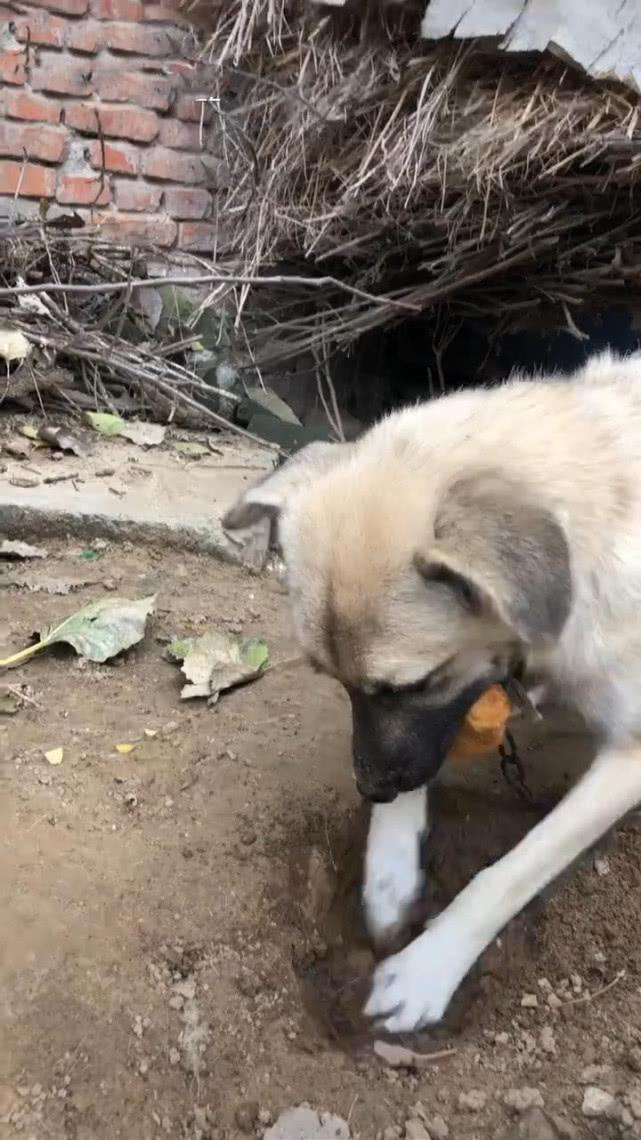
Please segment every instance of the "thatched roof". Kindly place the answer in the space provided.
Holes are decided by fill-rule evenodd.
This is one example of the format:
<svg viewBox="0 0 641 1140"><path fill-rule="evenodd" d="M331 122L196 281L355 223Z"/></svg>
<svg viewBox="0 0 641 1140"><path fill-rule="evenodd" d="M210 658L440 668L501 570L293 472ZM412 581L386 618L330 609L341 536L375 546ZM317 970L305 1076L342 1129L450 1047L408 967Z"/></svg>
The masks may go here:
<svg viewBox="0 0 641 1140"><path fill-rule="evenodd" d="M304 312L271 306L256 346L272 355L332 341L349 341L364 331L443 303L465 312L498 314L555 304L569 319L593 292L628 290L637 284L641 254L639 175L641 168L641 99L622 85L596 83L553 56L507 56L480 43L428 42L421 36L422 4L413 0L391 7L351 3L339 10L283 0L227 0L208 10L212 72L210 94L216 98L232 178L219 208L236 267L255 274L283 261L308 274L328 273L379 297L376 303L327 288Z"/></svg>

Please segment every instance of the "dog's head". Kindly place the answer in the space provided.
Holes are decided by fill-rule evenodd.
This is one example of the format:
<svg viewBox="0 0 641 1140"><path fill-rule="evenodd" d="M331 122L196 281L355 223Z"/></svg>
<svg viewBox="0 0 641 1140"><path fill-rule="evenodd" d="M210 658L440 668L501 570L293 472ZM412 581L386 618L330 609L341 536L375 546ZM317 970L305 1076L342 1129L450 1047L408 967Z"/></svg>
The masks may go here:
<svg viewBox="0 0 641 1140"><path fill-rule="evenodd" d="M466 711L489 685L506 678L527 647L553 643L561 633L571 607L571 579L568 548L563 529L549 510L528 499L522 488L494 470L432 477L401 448L384 454L360 444L313 444L246 493L223 521L227 529L248 527L267 514L276 521L287 572L296 633L312 665L338 679L349 693L353 716L353 752L358 787L368 799L384 801L425 784L441 766Z"/></svg>

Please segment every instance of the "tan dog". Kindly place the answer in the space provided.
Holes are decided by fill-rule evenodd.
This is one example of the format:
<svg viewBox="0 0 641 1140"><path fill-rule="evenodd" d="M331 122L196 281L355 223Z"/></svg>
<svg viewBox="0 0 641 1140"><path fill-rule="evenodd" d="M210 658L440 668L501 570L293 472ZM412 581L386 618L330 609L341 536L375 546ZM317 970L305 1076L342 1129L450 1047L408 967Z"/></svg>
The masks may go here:
<svg viewBox="0 0 641 1140"><path fill-rule="evenodd" d="M352 445L312 445L245 495L224 521L227 528L244 527L267 514L277 519L297 634L313 666L338 678L352 698L355 771L360 791L374 802L365 871L364 904L371 930L379 939L401 924L421 888L418 842L427 825L427 785L440 767L461 717L485 687L510 675L520 660L542 676L597 729L601 742L594 764L564 800L505 857L479 874L419 937L377 969L367 1011L390 1031L405 1031L440 1019L454 991L481 952L515 914L622 815L641 801L641 355L618 360L606 353L572 377L510 382L493 390L467 391L391 415Z"/></svg>

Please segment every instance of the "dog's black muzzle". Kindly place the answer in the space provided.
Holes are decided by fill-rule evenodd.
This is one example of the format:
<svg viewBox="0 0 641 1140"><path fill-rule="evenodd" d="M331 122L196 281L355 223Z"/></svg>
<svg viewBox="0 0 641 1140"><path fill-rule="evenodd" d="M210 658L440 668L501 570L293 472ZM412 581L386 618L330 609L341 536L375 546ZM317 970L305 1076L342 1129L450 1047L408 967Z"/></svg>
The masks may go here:
<svg viewBox="0 0 641 1140"><path fill-rule="evenodd" d="M350 690L353 724L353 759L358 790L364 798L375 803L391 802L398 794L422 787L434 777L442 765L468 711L492 681L485 677L460 693L454 700L442 705L427 705L423 694L418 694L413 690L366 694L359 690Z"/></svg>

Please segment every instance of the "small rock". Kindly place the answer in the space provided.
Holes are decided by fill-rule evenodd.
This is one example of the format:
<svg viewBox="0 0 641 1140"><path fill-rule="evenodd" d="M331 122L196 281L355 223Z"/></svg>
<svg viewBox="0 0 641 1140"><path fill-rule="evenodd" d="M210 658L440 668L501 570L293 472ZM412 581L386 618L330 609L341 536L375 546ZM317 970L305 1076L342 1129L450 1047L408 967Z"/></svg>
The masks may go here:
<svg viewBox="0 0 641 1140"><path fill-rule="evenodd" d="M544 1113L540 1107L533 1107L521 1116L518 1121L500 1134L497 1140L560 1140L561 1136L553 1121Z"/></svg>
<svg viewBox="0 0 641 1140"><path fill-rule="evenodd" d="M306 1105L286 1109L278 1118L274 1125L264 1133L263 1140L350 1140L351 1135L349 1126L345 1120L328 1113L320 1114Z"/></svg>
<svg viewBox="0 0 641 1140"><path fill-rule="evenodd" d="M540 1043L542 1051L551 1055L555 1055L557 1051L556 1042L552 1028L550 1025L544 1025L541 1030L540 1037Z"/></svg>
<svg viewBox="0 0 641 1140"><path fill-rule="evenodd" d="M427 1127L432 1140L448 1140L450 1131L447 1123L441 1115L437 1115L427 1119Z"/></svg>
<svg viewBox="0 0 641 1140"><path fill-rule="evenodd" d="M607 856L597 856L594 860L594 869L597 875L601 877L607 876L610 872L610 865Z"/></svg>
<svg viewBox="0 0 641 1140"><path fill-rule="evenodd" d="M460 1093L458 1099L458 1105L459 1109L469 1112L474 1112L481 1111L485 1106L487 1102L487 1094L484 1090L473 1089L467 1092Z"/></svg>
<svg viewBox="0 0 641 1140"><path fill-rule="evenodd" d="M9 483L13 486L20 488L33 488L41 484L40 478L28 476L24 476L13 476L9 479Z"/></svg>
<svg viewBox="0 0 641 1140"><path fill-rule="evenodd" d="M629 1090L624 1099L633 1117L638 1120L641 1120L641 1089L637 1087Z"/></svg>
<svg viewBox="0 0 641 1140"><path fill-rule="evenodd" d="M175 1010L179 1010L183 1008L184 1002L183 997L179 994L173 994L169 999L168 1003L170 1007Z"/></svg>
<svg viewBox="0 0 641 1140"><path fill-rule="evenodd" d="M254 1133L258 1117L259 1107L256 1102L247 1102L238 1106L235 1112L235 1119L236 1123L242 1132L249 1135Z"/></svg>
<svg viewBox="0 0 641 1140"><path fill-rule="evenodd" d="M146 1076L149 1071L149 1063L147 1059L143 1058L139 1063L138 1070L141 1076Z"/></svg>
<svg viewBox="0 0 641 1140"><path fill-rule="evenodd" d="M538 998L536 994L532 993L523 993L520 1004L522 1008L538 1008Z"/></svg>
<svg viewBox="0 0 641 1140"><path fill-rule="evenodd" d="M273 1120L273 1116L270 1110L262 1106L258 1111L257 1120L260 1125L264 1127L269 1126Z"/></svg>
<svg viewBox="0 0 641 1140"><path fill-rule="evenodd" d="M641 1046L635 1044L630 1046L625 1057L625 1061L628 1067L634 1072L641 1073Z"/></svg>
<svg viewBox="0 0 641 1140"><path fill-rule="evenodd" d="M106 591L114 591L118 588L118 584L116 580L112 577L104 578L102 583L103 587Z"/></svg>
<svg viewBox="0 0 641 1140"><path fill-rule="evenodd" d="M17 1098L13 1089L9 1086L4 1084L0 1084L0 1121L4 1118L8 1118L15 1108L17 1103Z"/></svg>
<svg viewBox="0 0 641 1140"><path fill-rule="evenodd" d="M581 1084L588 1085L596 1085L598 1081L600 1085L606 1083L611 1074L610 1066L605 1065L591 1064L586 1066L582 1069L579 1078Z"/></svg>
<svg viewBox="0 0 641 1140"><path fill-rule="evenodd" d="M176 982L173 987L174 994L186 1000L193 1000L196 993L196 986L195 979L191 976Z"/></svg>
<svg viewBox="0 0 641 1140"><path fill-rule="evenodd" d="M423 1122L418 1117L413 1117L406 1120L404 1136L406 1140L432 1140Z"/></svg>
<svg viewBox="0 0 641 1140"><path fill-rule="evenodd" d="M620 1114L618 1103L612 1094L598 1087L591 1085L586 1088L581 1106L583 1115L589 1118L599 1118L616 1119Z"/></svg>
<svg viewBox="0 0 641 1140"><path fill-rule="evenodd" d="M141 1015L136 1015L132 1028L133 1033L139 1040L142 1038L144 1031L142 1019Z"/></svg>
<svg viewBox="0 0 641 1140"><path fill-rule="evenodd" d="M170 1065L174 1067L178 1065L180 1062L181 1057L180 1052L177 1048L174 1047L169 1050L169 1061Z"/></svg>
<svg viewBox="0 0 641 1140"><path fill-rule="evenodd" d="M544 1100L541 1092L537 1089L529 1087L512 1088L507 1091L504 1100L507 1107L519 1113L523 1113L534 1107L544 1108Z"/></svg>
<svg viewBox="0 0 641 1140"><path fill-rule="evenodd" d="M556 993L553 992L548 994L546 1000L549 1008L554 1009L559 1009L563 1004L562 1000L558 996Z"/></svg>

